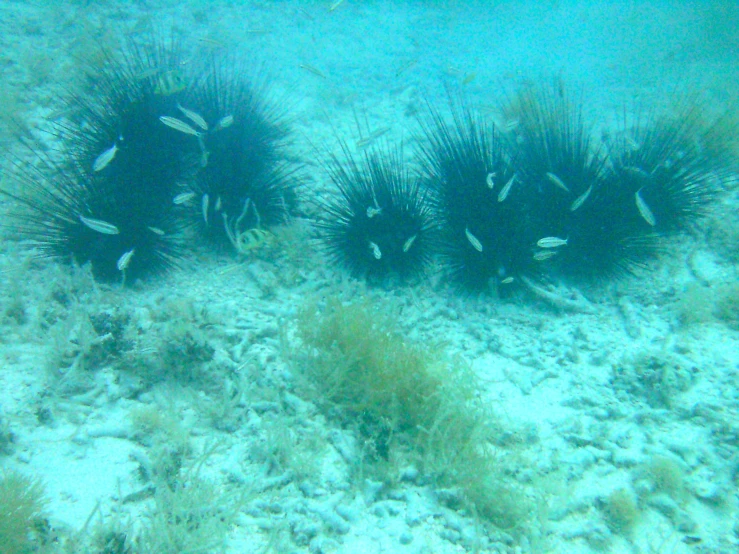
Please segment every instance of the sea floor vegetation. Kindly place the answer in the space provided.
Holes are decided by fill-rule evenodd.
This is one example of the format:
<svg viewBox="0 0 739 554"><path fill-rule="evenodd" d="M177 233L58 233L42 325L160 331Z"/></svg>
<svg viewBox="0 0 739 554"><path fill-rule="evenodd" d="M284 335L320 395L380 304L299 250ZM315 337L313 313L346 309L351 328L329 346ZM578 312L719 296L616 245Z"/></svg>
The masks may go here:
<svg viewBox="0 0 739 554"><path fill-rule="evenodd" d="M558 61L551 31L579 24L567 2L550 6L495 3L454 41L428 28L477 3L405 5L414 36L406 38L373 3L251 3L248 10L230 4L166 1L150 8L111 2L0 3L0 146L8 151L13 134L25 137L0 174L0 289L0 554L349 553L363 552L540 554L735 553L739 443L739 241L736 117L731 109L736 9L706 10L703 35L667 54L652 33L637 56L643 66L598 58L590 91L553 66L557 79L527 81L523 66L500 67L498 57L466 58L469 34L490 38L473 44L500 50L541 33ZM655 85L665 67L702 67L696 44L721 47L699 96L684 97ZM163 161L147 147L154 143L183 155L158 198L142 180L131 197L125 168L155 170ZM634 39L665 15L652 5L611 12ZM120 203L136 203L124 218L97 188L93 212L75 184L110 183ZM279 71L261 74L255 54L232 72L229 59L248 42ZM389 31L369 64L357 63L365 40ZM122 136L107 107L149 131ZM30 191L37 210L19 219L14 200ZM172 43L153 41L159 17L172 24ZM376 24L366 36L344 34L358 21ZM639 90L637 110L613 92ZM488 34L501 21L527 33ZM173 59L157 49L168 43L184 46ZM54 127L79 123L81 108L94 129ZM134 46L133 65L112 63ZM149 267L146 247L165 257ZM124 235L142 240L134 247L116 243ZM532 48L524 61L540 65Z"/></svg>

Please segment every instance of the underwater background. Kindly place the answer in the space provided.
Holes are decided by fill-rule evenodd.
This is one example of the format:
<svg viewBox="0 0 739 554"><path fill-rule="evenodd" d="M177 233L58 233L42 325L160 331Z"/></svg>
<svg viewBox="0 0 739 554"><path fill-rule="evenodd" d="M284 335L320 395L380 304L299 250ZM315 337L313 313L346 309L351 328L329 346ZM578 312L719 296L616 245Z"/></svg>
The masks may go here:
<svg viewBox="0 0 739 554"><path fill-rule="evenodd" d="M739 548L737 481L739 474L739 202L736 188L739 6L731 1L476 1L74 2L0 2L0 141L4 154L0 187L0 552L180 553L257 552L733 553ZM465 179L440 194L446 174L467 175L459 160L500 143L505 164L526 160L525 117L536 111L532 127L545 135L549 125L579 146L587 136L606 173L635 151L675 143L675 198L686 221L662 233L660 209L642 184L629 189L627 229L639 238L624 252L599 243L587 256L539 273L539 262L576 244L572 236L527 235L538 216L517 181L485 167L479 185L494 191L492 206L519 206L505 232L539 245L524 256L536 269L458 277L474 265L457 253L488 254L488 238L462 223L457 244L444 234ZM253 186L267 197L223 208L212 170L233 151L216 142L243 122L229 105L248 104L245 144L251 145L241 170L268 166ZM394 260L379 240L353 247L354 207L374 223L391 212L375 191L398 178L387 203L418 219L396 239L399 257L424 247L417 270L400 265L379 277L370 264ZM146 196L161 219L135 247L107 248L139 209ZM133 186L135 176L171 162L169 147L182 162L163 196ZM545 169L550 187L569 193L564 213L582 214L592 190ZM143 147L131 158L131 134L113 123L144 103ZM636 136L626 121L638 117L664 131ZM580 278L609 255L618 269ZM120 183L108 189L105 172L120 171ZM149 143L162 146L167 156L148 157ZM627 154L612 154L608 142L626 143ZM184 224L161 209L184 209ZM687 127L661 126L664 117ZM698 155L690 167L681 152Z"/></svg>

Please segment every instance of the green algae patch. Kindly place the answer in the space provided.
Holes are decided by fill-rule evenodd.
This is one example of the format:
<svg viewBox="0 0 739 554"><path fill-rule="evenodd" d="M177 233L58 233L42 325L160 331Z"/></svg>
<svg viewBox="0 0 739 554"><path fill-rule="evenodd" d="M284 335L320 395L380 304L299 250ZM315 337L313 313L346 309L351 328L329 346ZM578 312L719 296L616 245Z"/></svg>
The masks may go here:
<svg viewBox="0 0 739 554"><path fill-rule="evenodd" d="M604 518L609 528L612 532L620 534L626 537L631 537L634 529L640 517L640 511L636 497L632 491L624 488L621 488L614 491L603 500L601 508Z"/></svg>
<svg viewBox="0 0 739 554"><path fill-rule="evenodd" d="M507 453L496 446L496 438L502 434L493 412L480 401L478 381L472 369L461 359L451 356L439 345L414 343L405 339L388 314L366 303L344 305L338 301L330 301L324 305L311 305L299 312L297 330L302 350L293 356L307 392L329 417L355 432L364 444L360 471L374 470L375 474L387 481L392 481L409 465L419 467L424 477L446 492L443 496L456 499L449 507L466 508L500 528L515 529L528 519L531 507L518 484L511 476Z"/></svg>
<svg viewBox="0 0 739 554"><path fill-rule="evenodd" d="M8 471L0 476L0 551L6 554L22 554L36 551L38 530L43 527L42 522L47 502L43 487L39 481L25 476L15 471Z"/></svg>

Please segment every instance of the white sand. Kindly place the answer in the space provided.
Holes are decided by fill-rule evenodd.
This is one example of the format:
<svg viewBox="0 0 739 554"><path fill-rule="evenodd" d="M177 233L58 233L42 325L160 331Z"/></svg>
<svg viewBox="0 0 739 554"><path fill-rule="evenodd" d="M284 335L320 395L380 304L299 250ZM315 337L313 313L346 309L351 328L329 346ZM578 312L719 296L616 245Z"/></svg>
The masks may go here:
<svg viewBox="0 0 739 554"><path fill-rule="evenodd" d="M105 522L133 520L134 532L145 527L152 500L120 501L145 486L137 473L143 458L155 455L151 439L134 431L130 415L149 405L178 423L192 450L184 459L187 468L214 439L220 445L201 472L224 497L242 490L247 494L229 534L227 552L257 552L271 544L275 552L410 553L472 552L476 543L491 552L729 553L739 551L736 487L739 434L739 332L709 314L681 324L686 288L699 280L715 289L736 279L737 264L711 249L704 239L707 223L692 237L677 238L653 271L621 283L580 291L592 303L589 313L563 312L531 296L508 301L459 297L441 283L391 291L372 290L323 265L313 253L295 277L288 261L219 258L197 254L170 276L133 289L90 291L90 282L53 263L34 261L25 246L5 241L0 246L0 415L14 439L0 466L40 477L47 488L51 522L65 538ZM659 104L676 85L697 85L712 105L723 106L736 95L739 10L688 2L494 2L420 3L344 1L331 12L329 2L255 2L231 7L227 2L147 2L149 7L66 3L0 4L3 94L29 127L43 123L76 59L106 37L129 30L149 17L164 28L174 24L188 38L208 37L223 42L229 50L253 52L295 103L296 154L315 159L313 146L333 148L336 133L358 140L353 110L369 120L361 135L389 126L388 139L409 141L423 101L444 102L444 84L461 86L474 106L493 110L505 89L558 74L583 87L593 111L606 126L624 103L637 96ZM433 485L421 479L384 486L351 477L358 459L356 437L298 395L281 337L292 326L296 308L315 295L354 300L364 295L396 312L399 326L413 341L441 341L471 364L483 385L481 392L515 439L519 473L510 478L525 486L539 508L518 532L502 532L477 524L472 516L443 507ZM239 393L218 395L203 378L188 386L172 376L143 389L132 374L103 361L66 378L59 375L61 349L74 353L85 315L117 308L160 349L162 316L194 325L215 354L202 371L217 373ZM606 522L602 500L620 487L638 494L639 516L632 533L616 533ZM684 475L684 492L659 492L647 472L658 460L670 460ZM327 178L318 167L309 167L313 190L325 190ZM12 317L11 306L19 300L27 313L22 321ZM280 456L269 449L285 442L291 446ZM652 368L653 373L637 375L633 368ZM78 391L67 386L80 375ZM709 289L701 301L715 302Z"/></svg>

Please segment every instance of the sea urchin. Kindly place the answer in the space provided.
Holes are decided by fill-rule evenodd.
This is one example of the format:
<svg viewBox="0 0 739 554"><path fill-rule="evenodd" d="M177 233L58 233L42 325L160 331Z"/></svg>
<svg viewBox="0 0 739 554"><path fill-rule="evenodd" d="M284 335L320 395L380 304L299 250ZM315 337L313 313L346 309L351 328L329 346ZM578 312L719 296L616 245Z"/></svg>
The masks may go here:
<svg viewBox="0 0 739 554"><path fill-rule="evenodd" d="M323 214L318 224L323 233L323 241L330 257L346 266L353 276L366 278L373 282L382 282L396 277L403 281L423 273L432 259L436 234L430 203L418 177L411 174L404 164L401 150L378 147L368 150L358 162L345 143L341 143L342 156L333 155L326 167L330 178L339 191L338 197L320 201Z"/></svg>

